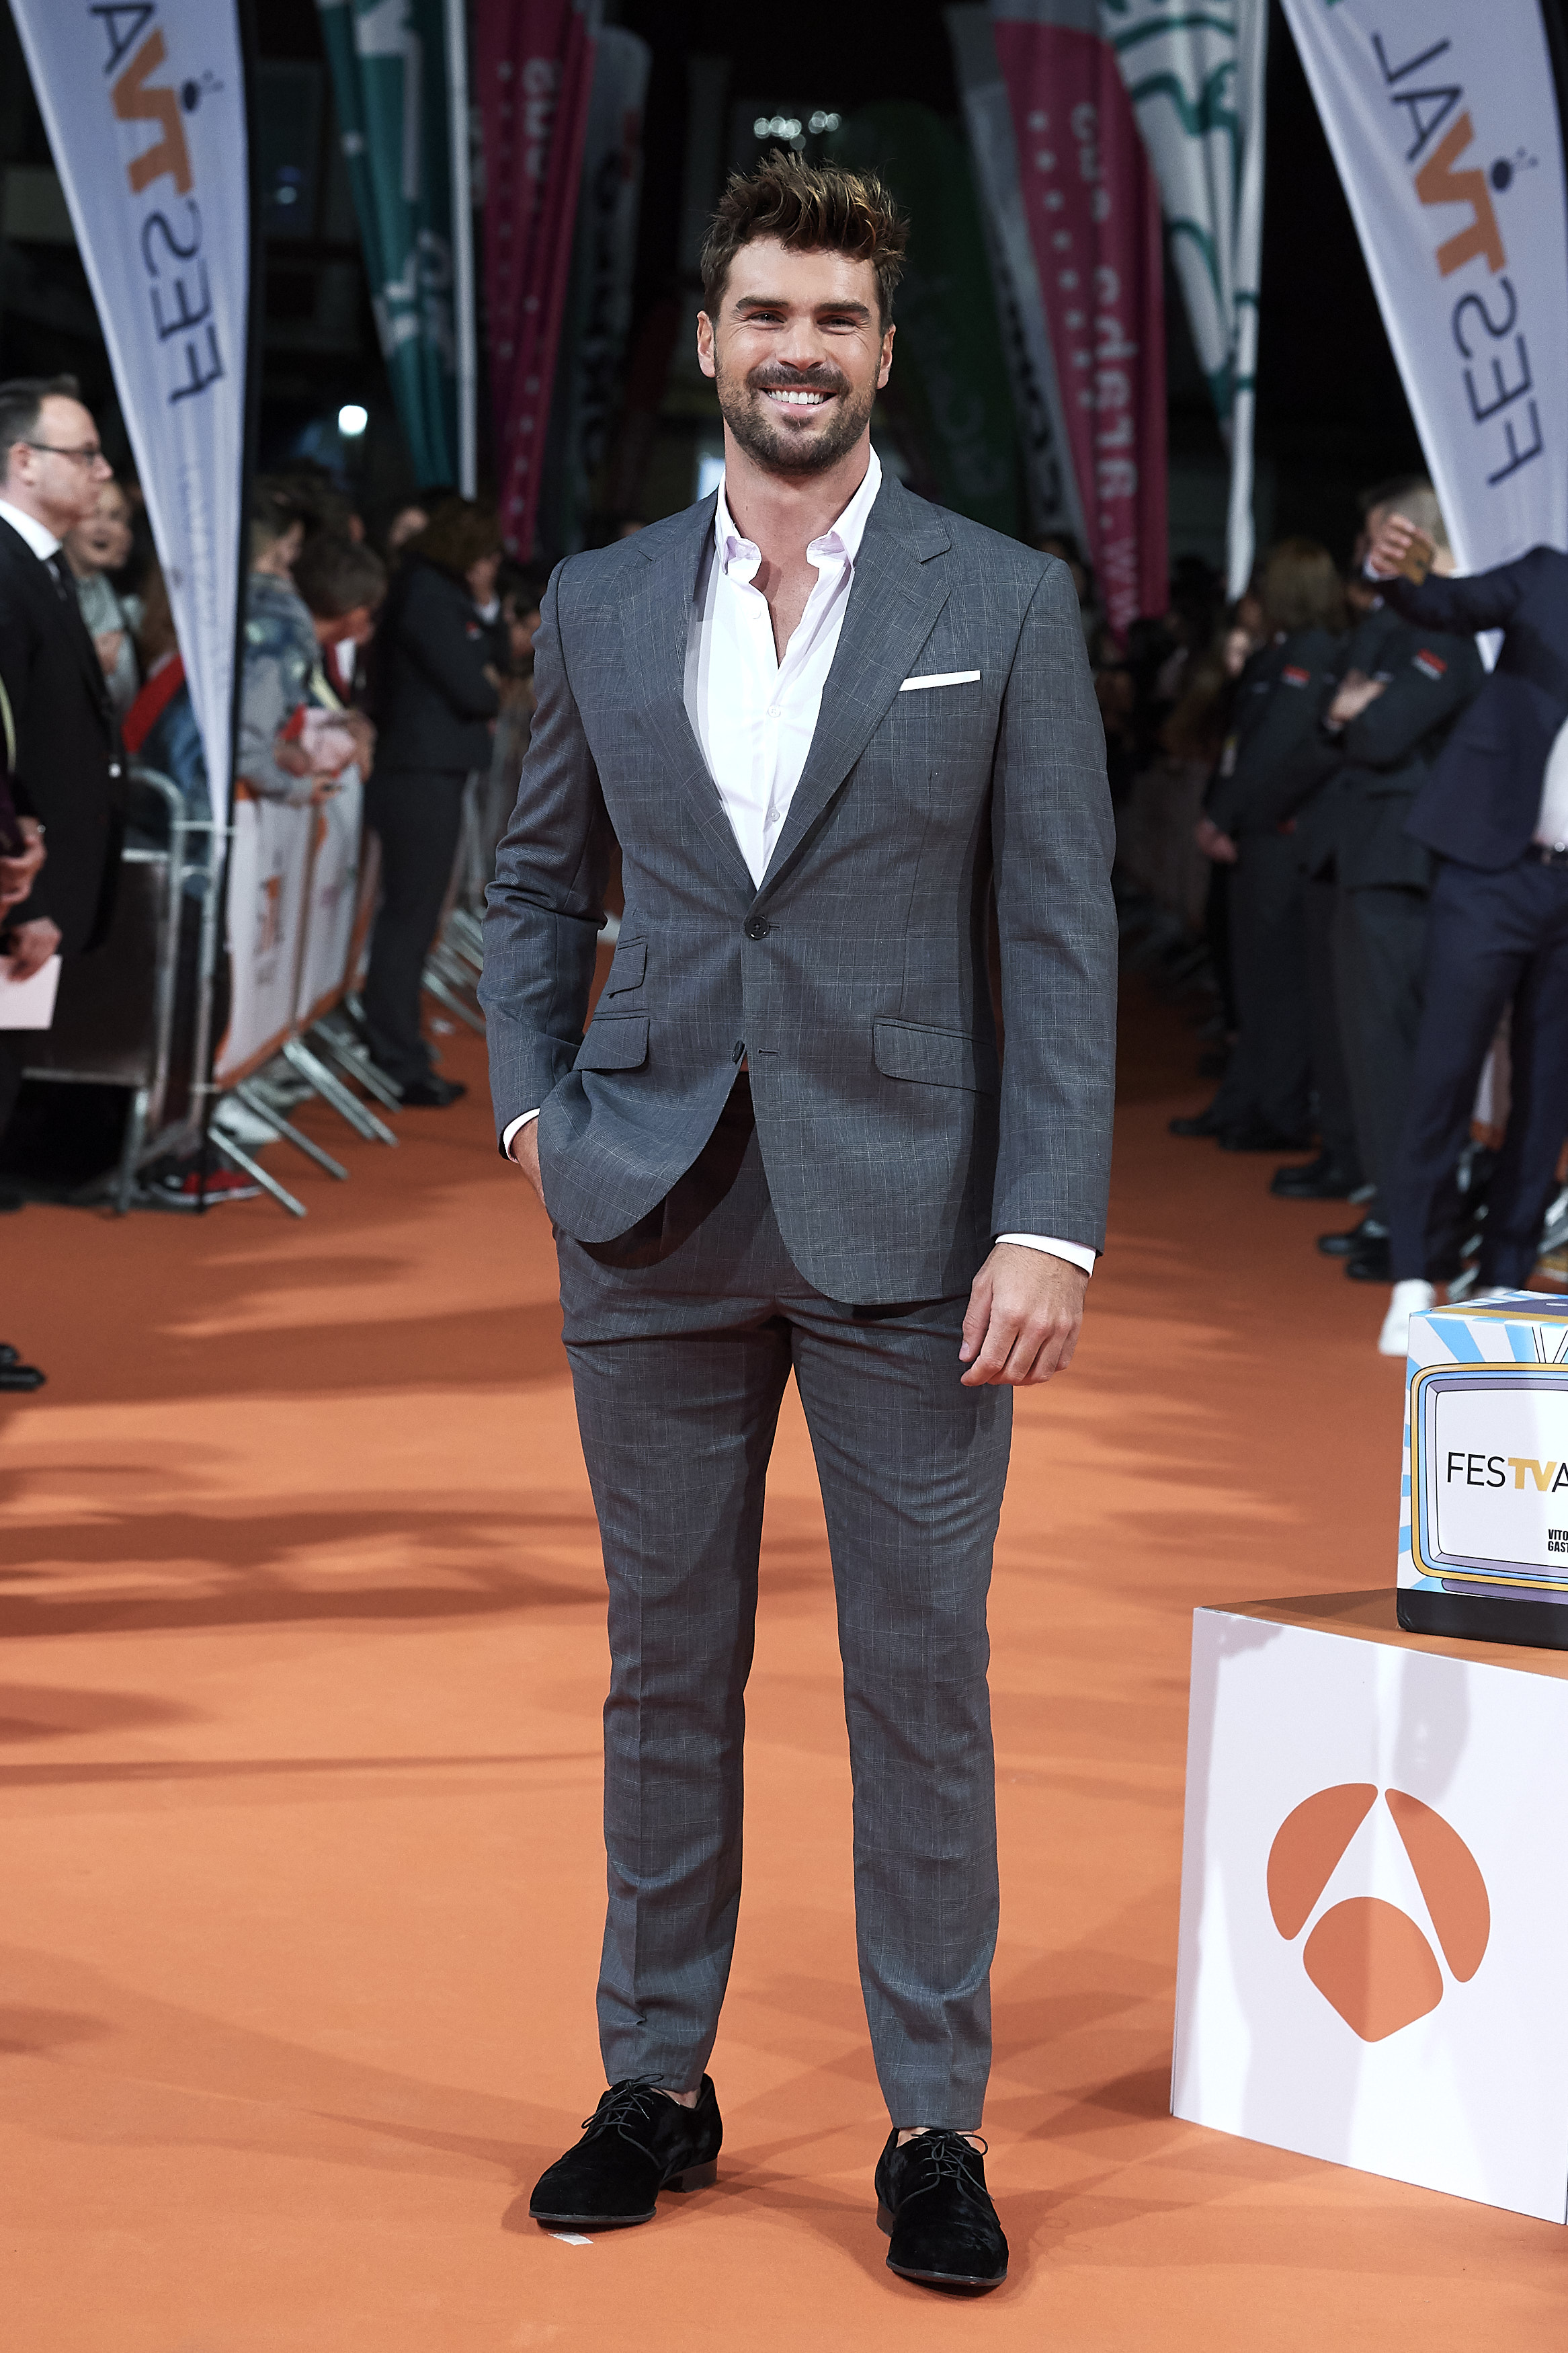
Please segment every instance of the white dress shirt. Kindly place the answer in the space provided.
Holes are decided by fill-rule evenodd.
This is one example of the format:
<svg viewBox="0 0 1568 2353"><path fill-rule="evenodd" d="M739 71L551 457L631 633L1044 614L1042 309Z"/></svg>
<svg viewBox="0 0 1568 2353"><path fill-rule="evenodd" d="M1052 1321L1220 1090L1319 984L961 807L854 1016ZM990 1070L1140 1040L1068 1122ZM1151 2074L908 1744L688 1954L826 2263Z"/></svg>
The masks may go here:
<svg viewBox="0 0 1568 2353"><path fill-rule="evenodd" d="M20 535L41 562L48 563L59 547L61 542L37 521L0 498L0 518Z"/></svg>
<svg viewBox="0 0 1568 2353"><path fill-rule="evenodd" d="M849 599L856 559L883 475L874 448L863 480L831 528L807 545L807 559L818 575L781 659L776 653L771 608L753 581L762 561L760 548L742 535L731 516L723 482L718 491L713 540L693 604L685 674L686 711L728 819L756 885L761 885L806 763ZM1054 1254L1091 1275L1095 1258L1091 1248L1052 1238L1014 1233L996 1238ZM514 1136L538 1112L533 1110L508 1124L501 1144L509 1157Z"/></svg>
<svg viewBox="0 0 1568 2353"><path fill-rule="evenodd" d="M1560 849L1568 847L1568 723L1559 731L1549 751L1544 773L1542 793L1533 840L1540 845Z"/></svg>

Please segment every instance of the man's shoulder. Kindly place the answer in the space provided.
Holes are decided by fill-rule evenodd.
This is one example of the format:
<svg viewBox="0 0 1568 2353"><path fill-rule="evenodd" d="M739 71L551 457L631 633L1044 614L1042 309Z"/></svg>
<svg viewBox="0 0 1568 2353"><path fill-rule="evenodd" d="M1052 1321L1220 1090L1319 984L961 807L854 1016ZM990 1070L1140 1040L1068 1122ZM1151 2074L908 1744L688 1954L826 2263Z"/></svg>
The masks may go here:
<svg viewBox="0 0 1568 2353"><path fill-rule="evenodd" d="M1030 596L1047 575L1059 574L1064 581L1071 579L1061 560L962 514L928 501L890 474L887 474L876 507L885 509L887 524L926 552L949 554L965 571L1022 588Z"/></svg>
<svg viewBox="0 0 1568 2353"><path fill-rule="evenodd" d="M616 601L627 587L642 583L648 570L684 552L694 554L706 530L710 532L715 501L711 495L675 513L646 525L634 533L597 548L582 550L561 560L552 580L559 604L579 605Z"/></svg>

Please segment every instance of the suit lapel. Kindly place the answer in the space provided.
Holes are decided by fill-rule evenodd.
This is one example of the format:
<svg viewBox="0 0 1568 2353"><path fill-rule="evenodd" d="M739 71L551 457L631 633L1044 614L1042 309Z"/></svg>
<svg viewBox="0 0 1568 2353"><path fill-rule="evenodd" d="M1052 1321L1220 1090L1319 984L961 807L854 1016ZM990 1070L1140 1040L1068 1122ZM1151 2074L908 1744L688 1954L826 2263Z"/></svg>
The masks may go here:
<svg viewBox="0 0 1568 2353"><path fill-rule="evenodd" d="M691 613L703 554L712 537L716 496L710 496L672 521L651 553L645 551L646 570L626 601L625 628L629 675L638 681L645 698L638 710L654 743L706 835L749 902L755 887L689 721L685 703L685 673Z"/></svg>
<svg viewBox="0 0 1568 2353"><path fill-rule="evenodd" d="M899 691L951 592L945 567L927 560L946 551L951 542L938 517L909 496L895 480L887 480L874 503L856 562L850 595L807 759L758 895L773 890L822 820Z"/></svg>

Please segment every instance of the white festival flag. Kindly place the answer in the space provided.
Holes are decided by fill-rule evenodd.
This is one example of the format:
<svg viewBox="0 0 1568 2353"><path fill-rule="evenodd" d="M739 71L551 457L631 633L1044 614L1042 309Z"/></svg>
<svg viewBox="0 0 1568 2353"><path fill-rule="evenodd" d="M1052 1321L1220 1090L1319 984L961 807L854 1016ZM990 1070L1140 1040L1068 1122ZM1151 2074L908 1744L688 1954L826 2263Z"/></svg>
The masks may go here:
<svg viewBox="0 0 1568 2353"><path fill-rule="evenodd" d="M1568 547L1568 233L1558 104L1539 0L1283 0L1340 173L1460 571L1485 570L1543 543Z"/></svg>
<svg viewBox="0 0 1568 2353"><path fill-rule="evenodd" d="M1115 52L1160 187L1173 266L1179 280L1194 348L1208 382L1231 461L1226 570L1232 597L1246 589L1254 559L1253 459L1258 283L1263 215L1264 98L1268 0L1205 0L1190 7L1173 0L1099 0L1102 31Z"/></svg>
<svg viewBox="0 0 1568 2353"><path fill-rule="evenodd" d="M89 0L12 0L12 6L99 317L164 576L205 755L216 815L227 814L242 513L249 298L249 184L244 56L235 0L138 0L138 5L89 5Z"/></svg>

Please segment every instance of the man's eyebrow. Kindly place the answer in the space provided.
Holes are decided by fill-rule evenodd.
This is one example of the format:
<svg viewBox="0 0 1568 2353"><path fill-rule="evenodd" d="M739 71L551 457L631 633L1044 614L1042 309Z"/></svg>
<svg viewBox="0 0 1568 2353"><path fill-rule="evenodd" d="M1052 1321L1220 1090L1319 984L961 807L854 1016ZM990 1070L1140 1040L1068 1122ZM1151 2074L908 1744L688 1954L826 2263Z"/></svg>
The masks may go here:
<svg viewBox="0 0 1568 2353"><path fill-rule="evenodd" d="M852 298L826 300L811 306L815 314L828 312L868 319L871 316L868 305ZM752 292L736 297L735 307L739 310L756 308L786 310L792 307L786 297Z"/></svg>

